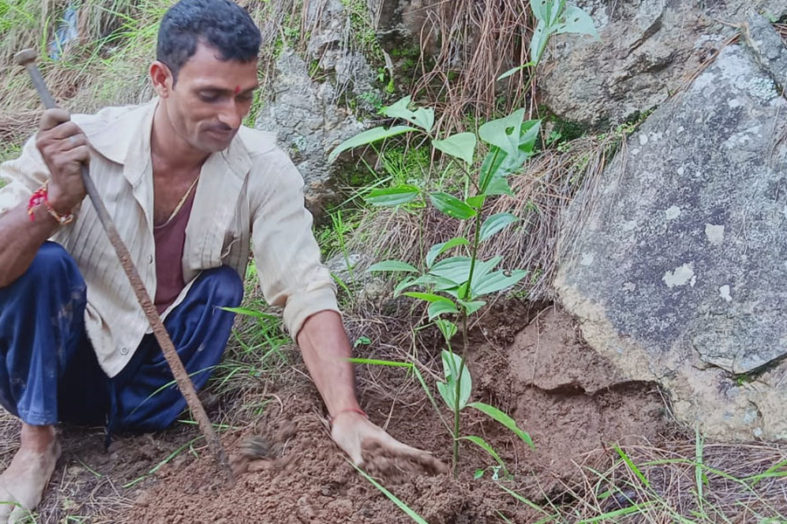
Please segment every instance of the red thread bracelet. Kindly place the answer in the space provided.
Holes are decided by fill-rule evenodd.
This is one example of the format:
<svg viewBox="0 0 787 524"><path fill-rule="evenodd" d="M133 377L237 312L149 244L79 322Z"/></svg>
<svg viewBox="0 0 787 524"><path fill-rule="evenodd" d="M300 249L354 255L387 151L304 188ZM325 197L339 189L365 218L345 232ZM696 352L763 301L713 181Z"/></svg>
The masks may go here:
<svg viewBox="0 0 787 524"><path fill-rule="evenodd" d="M46 208L47 212L57 221L59 225L66 225L72 222L75 219L73 213L62 215L52 208L48 200L47 181L41 187L32 194L28 202L27 211L31 221L35 221L34 208L43 204Z"/></svg>
<svg viewBox="0 0 787 524"><path fill-rule="evenodd" d="M344 413L345 412L352 412L357 413L368 419L368 415L362 410L359 408L349 408L340 411L335 414L334 416L328 415L328 421L332 426L333 420L334 418L340 414Z"/></svg>

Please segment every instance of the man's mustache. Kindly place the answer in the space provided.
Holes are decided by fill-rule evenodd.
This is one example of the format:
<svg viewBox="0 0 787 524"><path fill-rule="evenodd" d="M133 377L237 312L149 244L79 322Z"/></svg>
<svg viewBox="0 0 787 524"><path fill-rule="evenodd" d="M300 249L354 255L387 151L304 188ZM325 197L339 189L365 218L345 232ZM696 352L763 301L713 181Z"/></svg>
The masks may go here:
<svg viewBox="0 0 787 524"><path fill-rule="evenodd" d="M214 131L224 133L228 133L233 132L238 130L227 125L222 123L217 124L213 124L207 127L206 131Z"/></svg>

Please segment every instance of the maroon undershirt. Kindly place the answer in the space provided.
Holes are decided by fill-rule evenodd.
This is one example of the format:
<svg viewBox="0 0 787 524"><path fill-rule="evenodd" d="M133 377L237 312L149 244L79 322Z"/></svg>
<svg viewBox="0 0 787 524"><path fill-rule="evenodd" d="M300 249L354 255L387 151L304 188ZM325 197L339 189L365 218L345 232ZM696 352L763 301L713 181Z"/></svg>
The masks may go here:
<svg viewBox="0 0 787 524"><path fill-rule="evenodd" d="M194 191L191 194L176 215L168 222L154 227L155 252L157 281L157 288L154 302L159 314L172 304L185 286L182 267L183 252L185 243L185 232L189 219L194 199Z"/></svg>

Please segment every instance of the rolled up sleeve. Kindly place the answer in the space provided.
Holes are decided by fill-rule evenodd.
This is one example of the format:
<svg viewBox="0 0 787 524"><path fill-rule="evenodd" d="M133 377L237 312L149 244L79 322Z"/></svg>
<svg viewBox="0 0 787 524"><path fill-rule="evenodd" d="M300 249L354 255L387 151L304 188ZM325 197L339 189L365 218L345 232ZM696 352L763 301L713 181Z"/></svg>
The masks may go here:
<svg viewBox="0 0 787 524"><path fill-rule="evenodd" d="M291 335L295 340L304 322L313 314L327 310L339 312L336 297L336 288L329 271L320 262L320 251L312 232L312 216L304 206L303 179L286 154L277 148L265 155L265 167L252 175L254 179L251 185L259 187L262 198L252 215L252 247L264 296L270 305L283 307L284 324Z"/></svg>
<svg viewBox="0 0 787 524"><path fill-rule="evenodd" d="M0 164L0 177L5 185L0 190L0 216L29 199L33 192L41 186L49 177L49 172L35 144L35 137L31 137L25 144L19 157L15 159Z"/></svg>

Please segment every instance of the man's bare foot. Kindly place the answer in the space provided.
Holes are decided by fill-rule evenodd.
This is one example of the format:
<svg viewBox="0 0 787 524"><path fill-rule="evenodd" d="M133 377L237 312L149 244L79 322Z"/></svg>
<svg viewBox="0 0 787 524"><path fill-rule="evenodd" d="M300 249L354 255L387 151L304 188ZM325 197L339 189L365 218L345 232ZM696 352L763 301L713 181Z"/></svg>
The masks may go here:
<svg viewBox="0 0 787 524"><path fill-rule="evenodd" d="M48 483L60 454L60 446L53 426L31 426L24 423L21 434L21 445L8 468L0 476L0 524L24 519L40 502L45 488Z"/></svg>

